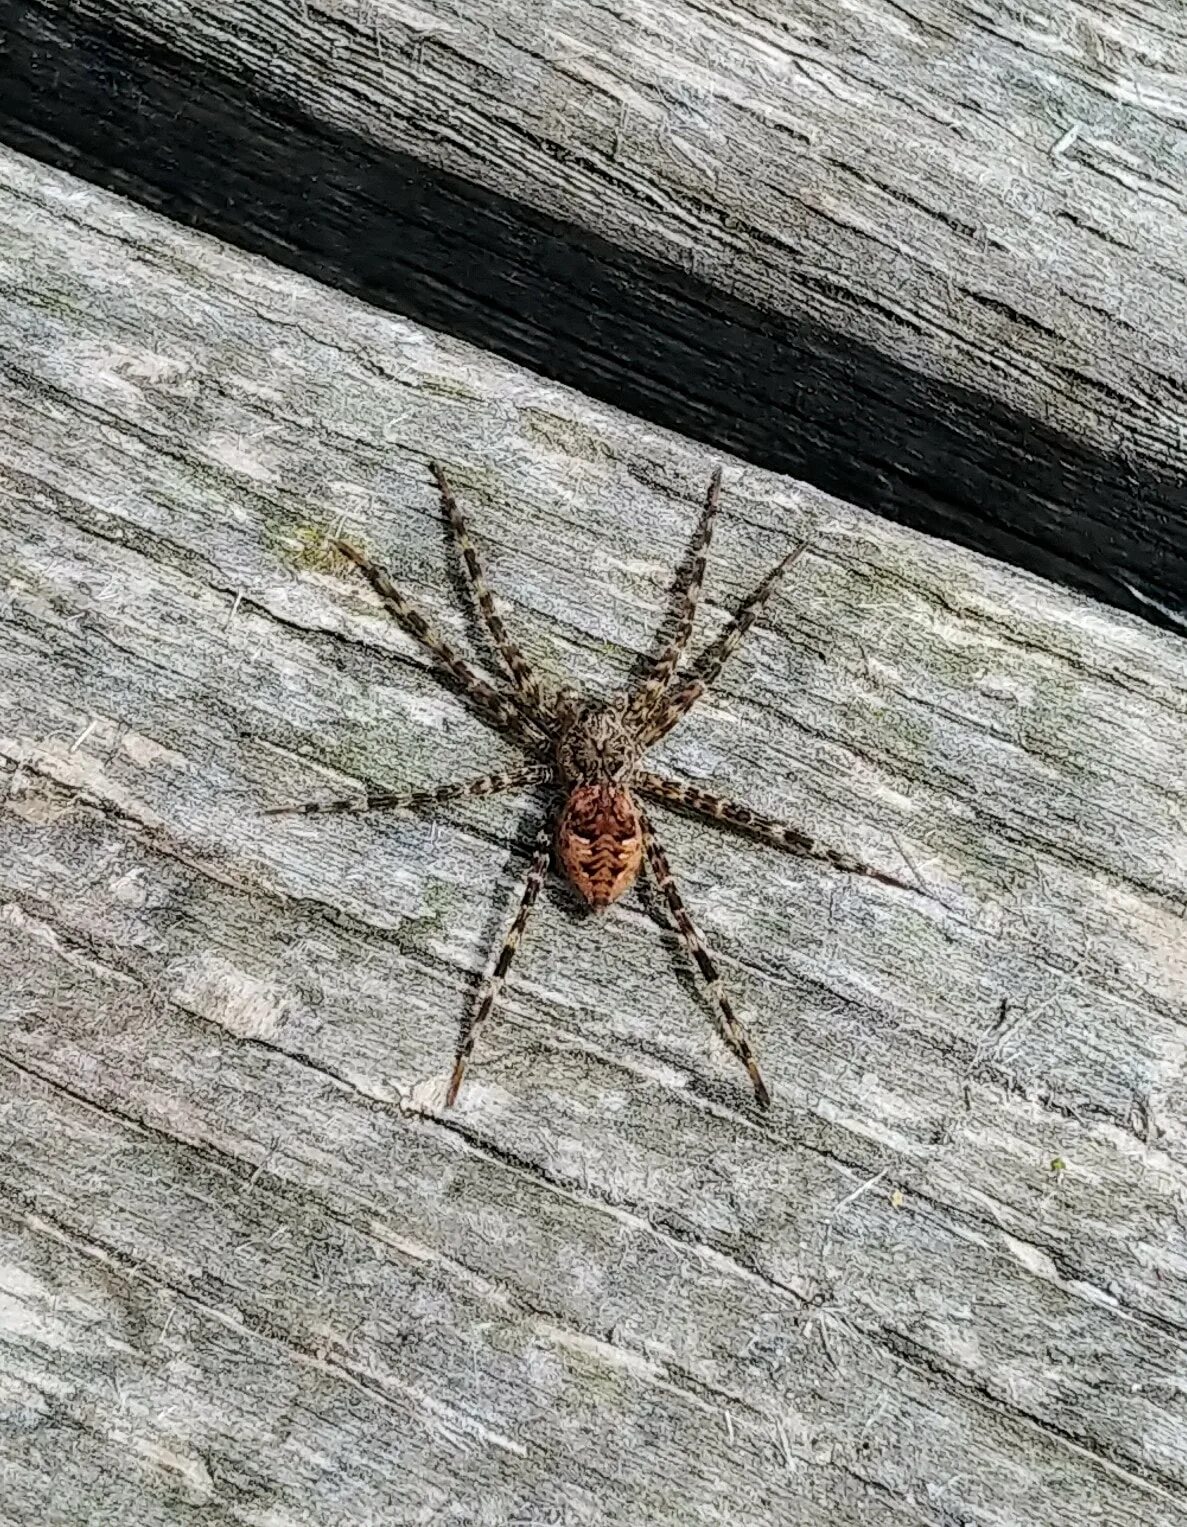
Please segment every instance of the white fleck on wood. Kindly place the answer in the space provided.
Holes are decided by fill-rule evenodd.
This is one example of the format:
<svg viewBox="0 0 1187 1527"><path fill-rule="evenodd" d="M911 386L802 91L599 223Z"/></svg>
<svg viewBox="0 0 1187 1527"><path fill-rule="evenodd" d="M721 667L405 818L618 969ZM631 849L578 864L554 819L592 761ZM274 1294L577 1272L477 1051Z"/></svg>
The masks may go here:
<svg viewBox="0 0 1187 1527"><path fill-rule="evenodd" d="M0 1514L20 1523L315 1523L1046 1524L1183 1522L1187 1493L1186 1358L1187 649L1179 639L732 461L705 591L705 635L796 538L812 546L710 698L664 742L662 765L926 885L926 898L847 877L657 810L678 883L722 965L776 1098L759 1118L678 948L632 900L595 923L554 883L541 902L453 1114L436 1109L467 1005L505 925L539 816L531 798L466 802L436 814L263 820L261 809L305 796L430 783L510 765L519 755L438 685L421 656L323 547L343 516L457 643L471 647L426 461L446 463L515 634L544 673L592 688L617 685L651 646L714 461L685 443L10 155L0 156L0 761L0 1395Z"/></svg>

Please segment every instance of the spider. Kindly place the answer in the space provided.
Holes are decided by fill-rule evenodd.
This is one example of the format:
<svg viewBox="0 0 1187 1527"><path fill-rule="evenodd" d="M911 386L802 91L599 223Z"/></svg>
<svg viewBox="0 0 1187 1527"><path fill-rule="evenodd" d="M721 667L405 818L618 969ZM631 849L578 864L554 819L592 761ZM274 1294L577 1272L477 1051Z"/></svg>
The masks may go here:
<svg viewBox="0 0 1187 1527"><path fill-rule="evenodd" d="M472 668L393 584L387 571L348 541L335 539L332 546L366 578L390 615L438 661L487 722L520 742L534 761L504 772L409 793L369 793L364 797L273 807L267 815L426 808L449 801L531 787L553 787L554 804L538 834L516 914L457 1048L445 1104L453 1107L479 1034L491 1014L554 858L589 908L602 912L632 887L646 864L673 922L712 999L721 1037L747 1071L758 1105L767 1109L771 1100L745 1029L737 1017L718 970L683 901L644 801L656 801L844 871L908 890L916 888L746 806L643 768L643 754L668 733L708 690L764 608L776 586L807 548L801 544L789 551L742 603L720 636L689 670L677 672L693 626L721 491L722 469L714 470L687 564L675 583L676 615L673 633L636 686L603 700L545 686L530 666L496 611L480 559L443 469L435 462L429 466L474 599L507 679L494 685Z"/></svg>

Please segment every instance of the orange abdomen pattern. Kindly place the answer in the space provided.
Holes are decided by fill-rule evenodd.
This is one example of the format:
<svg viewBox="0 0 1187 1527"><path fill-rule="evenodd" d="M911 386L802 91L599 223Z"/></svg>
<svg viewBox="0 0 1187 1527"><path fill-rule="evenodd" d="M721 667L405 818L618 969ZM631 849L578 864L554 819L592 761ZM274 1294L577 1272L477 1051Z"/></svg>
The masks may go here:
<svg viewBox="0 0 1187 1527"><path fill-rule="evenodd" d="M580 785L571 791L557 826L557 851L569 879L587 902L595 908L603 908L620 897L635 882L640 870L644 851L642 829L637 810L629 791L606 784Z"/></svg>

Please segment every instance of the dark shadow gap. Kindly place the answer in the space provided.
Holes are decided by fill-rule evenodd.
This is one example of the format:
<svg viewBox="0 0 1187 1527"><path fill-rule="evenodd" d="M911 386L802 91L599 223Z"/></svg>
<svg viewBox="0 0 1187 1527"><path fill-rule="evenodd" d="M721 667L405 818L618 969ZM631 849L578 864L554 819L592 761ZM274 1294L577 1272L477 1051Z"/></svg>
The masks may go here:
<svg viewBox="0 0 1187 1527"><path fill-rule="evenodd" d="M0 0L0 137L13 147L327 284L483 347L653 422L793 477L907 525L989 554L1175 629L1187 629L1187 486L1151 462L1105 455L997 402L910 370L845 335L756 309L662 262L625 252L597 236L311 119L292 103L255 95L250 81L203 72L189 60L92 24L58 4Z"/></svg>

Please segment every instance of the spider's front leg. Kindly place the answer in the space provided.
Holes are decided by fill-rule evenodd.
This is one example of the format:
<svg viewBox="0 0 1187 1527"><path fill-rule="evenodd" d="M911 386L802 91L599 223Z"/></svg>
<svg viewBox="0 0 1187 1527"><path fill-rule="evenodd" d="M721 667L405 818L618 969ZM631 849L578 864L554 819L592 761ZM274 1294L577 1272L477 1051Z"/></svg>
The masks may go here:
<svg viewBox="0 0 1187 1527"><path fill-rule="evenodd" d="M402 628L419 641L450 674L458 685L495 725L505 729L534 751L539 751L550 737L550 729L544 717L518 692L501 692L481 677L451 646L393 584L385 568L347 541L338 540L333 543L336 550L354 564L367 579L390 615Z"/></svg>
<svg viewBox="0 0 1187 1527"><path fill-rule="evenodd" d="M543 717L549 710L539 680L518 645L511 637L496 610L479 554L469 534L468 526L454 496L443 469L436 461L429 466L440 495L441 502L483 621L505 668L536 719Z"/></svg>
<svg viewBox="0 0 1187 1527"><path fill-rule="evenodd" d="M703 584L707 557L719 504L723 472L719 466L712 475L706 501L691 549L691 560L686 573L676 586L679 602L675 627L671 639L657 656L631 701L631 714L642 723L657 709L682 656L692 630Z"/></svg>
<svg viewBox="0 0 1187 1527"><path fill-rule="evenodd" d="M633 782L640 793L700 818L726 825L757 839L800 855L826 863L843 872L863 876L897 888L919 892L923 889L917 884L909 884L887 872L865 864L849 855L826 846L791 825L761 814L746 806L715 795L691 785L668 779L648 771L638 771Z"/></svg>
<svg viewBox="0 0 1187 1527"><path fill-rule="evenodd" d="M640 811L645 850L649 866L684 944L705 982L718 1014L721 1037L746 1068L758 1103L764 1109L771 1105L770 1093L759 1070L746 1030L735 1014L716 965L701 940L673 880L669 863L647 815Z"/></svg>
<svg viewBox="0 0 1187 1527"><path fill-rule="evenodd" d="M654 716L644 738L644 748L650 747L668 733L715 681L725 664L737 649L761 613L778 583L808 549L802 543L786 555L743 602L720 637L694 665L695 676L669 694Z"/></svg>

